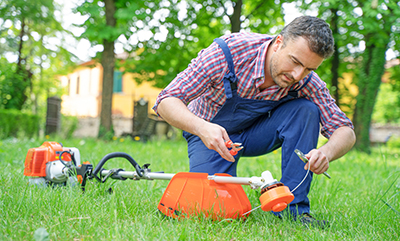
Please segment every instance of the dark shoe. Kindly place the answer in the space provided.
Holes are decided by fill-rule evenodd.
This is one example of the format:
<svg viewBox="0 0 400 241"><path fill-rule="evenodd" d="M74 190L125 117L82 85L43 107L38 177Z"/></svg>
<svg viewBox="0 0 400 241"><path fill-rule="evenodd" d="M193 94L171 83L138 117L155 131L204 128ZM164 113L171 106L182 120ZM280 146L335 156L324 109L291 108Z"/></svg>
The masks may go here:
<svg viewBox="0 0 400 241"><path fill-rule="evenodd" d="M313 217L308 213L304 213L297 218L304 226L305 226L309 228L312 227L320 228L322 229L327 228L330 226L328 221L322 220L318 220Z"/></svg>

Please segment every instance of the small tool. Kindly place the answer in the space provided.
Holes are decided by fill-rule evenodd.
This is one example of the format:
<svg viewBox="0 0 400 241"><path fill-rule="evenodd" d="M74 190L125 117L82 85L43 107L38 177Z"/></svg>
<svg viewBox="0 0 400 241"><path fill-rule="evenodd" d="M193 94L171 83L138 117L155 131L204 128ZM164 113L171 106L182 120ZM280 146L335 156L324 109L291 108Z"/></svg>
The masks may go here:
<svg viewBox="0 0 400 241"><path fill-rule="evenodd" d="M300 150L296 149L294 151L303 162L306 163L308 162L308 159L306 157ZM328 173L324 172L323 174L328 178L331 179L331 177Z"/></svg>
<svg viewBox="0 0 400 241"><path fill-rule="evenodd" d="M235 156L239 151L243 149L242 143L234 143L230 140L228 141L226 141L225 144L227 148L231 148L230 153L233 156Z"/></svg>

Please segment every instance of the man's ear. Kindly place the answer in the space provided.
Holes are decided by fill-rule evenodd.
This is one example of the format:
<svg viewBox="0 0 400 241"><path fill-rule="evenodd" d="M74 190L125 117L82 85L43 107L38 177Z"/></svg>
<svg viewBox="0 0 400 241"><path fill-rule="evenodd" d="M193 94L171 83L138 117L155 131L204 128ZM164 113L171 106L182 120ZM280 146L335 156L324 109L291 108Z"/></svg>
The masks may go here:
<svg viewBox="0 0 400 241"><path fill-rule="evenodd" d="M278 35L276 38L275 43L274 41L273 48L274 52L275 52L280 48L283 46L283 37L282 35Z"/></svg>

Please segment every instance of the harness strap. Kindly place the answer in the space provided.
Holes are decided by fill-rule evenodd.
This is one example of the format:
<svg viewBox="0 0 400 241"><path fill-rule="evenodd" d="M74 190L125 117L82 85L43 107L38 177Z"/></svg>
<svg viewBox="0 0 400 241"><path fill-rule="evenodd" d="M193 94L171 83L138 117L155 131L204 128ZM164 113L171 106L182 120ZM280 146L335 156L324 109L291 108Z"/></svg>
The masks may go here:
<svg viewBox="0 0 400 241"><path fill-rule="evenodd" d="M305 87L311 79L312 77L312 72L310 75L302 86L300 86L300 88L296 90L292 90L288 92L288 96L289 95L293 97L298 98L298 91L299 91Z"/></svg>
<svg viewBox="0 0 400 241"><path fill-rule="evenodd" d="M223 52L228 65L229 73L225 74L223 79L224 83L225 93L228 99L232 97L232 91L236 91L237 87L237 78L235 74L233 60L230 50L228 46L224 40L220 38L217 38L213 40L219 45Z"/></svg>
<svg viewBox="0 0 400 241"><path fill-rule="evenodd" d="M229 48L227 44L224 40L220 38L217 38L213 40L219 45L223 52L228 65L229 73L225 74L223 79L224 83L225 93L228 99L232 97L232 91L236 91L237 87L237 78L235 74L233 60L230 49ZM289 91L288 94L289 95L295 98L298 98L298 91L299 91L305 87L311 79L312 77L312 72L310 75L302 86L301 85L299 89Z"/></svg>

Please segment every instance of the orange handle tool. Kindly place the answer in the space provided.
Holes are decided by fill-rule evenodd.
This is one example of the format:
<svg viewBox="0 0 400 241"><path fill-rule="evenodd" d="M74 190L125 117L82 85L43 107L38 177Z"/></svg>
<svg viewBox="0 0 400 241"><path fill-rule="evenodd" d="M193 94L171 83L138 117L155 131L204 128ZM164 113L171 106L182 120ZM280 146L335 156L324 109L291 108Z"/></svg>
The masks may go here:
<svg viewBox="0 0 400 241"><path fill-rule="evenodd" d="M231 150L229 151L232 156L233 156L237 155L240 150L244 148L241 145L241 143L234 143L230 140L228 141L226 141L225 144L227 148L231 148Z"/></svg>

